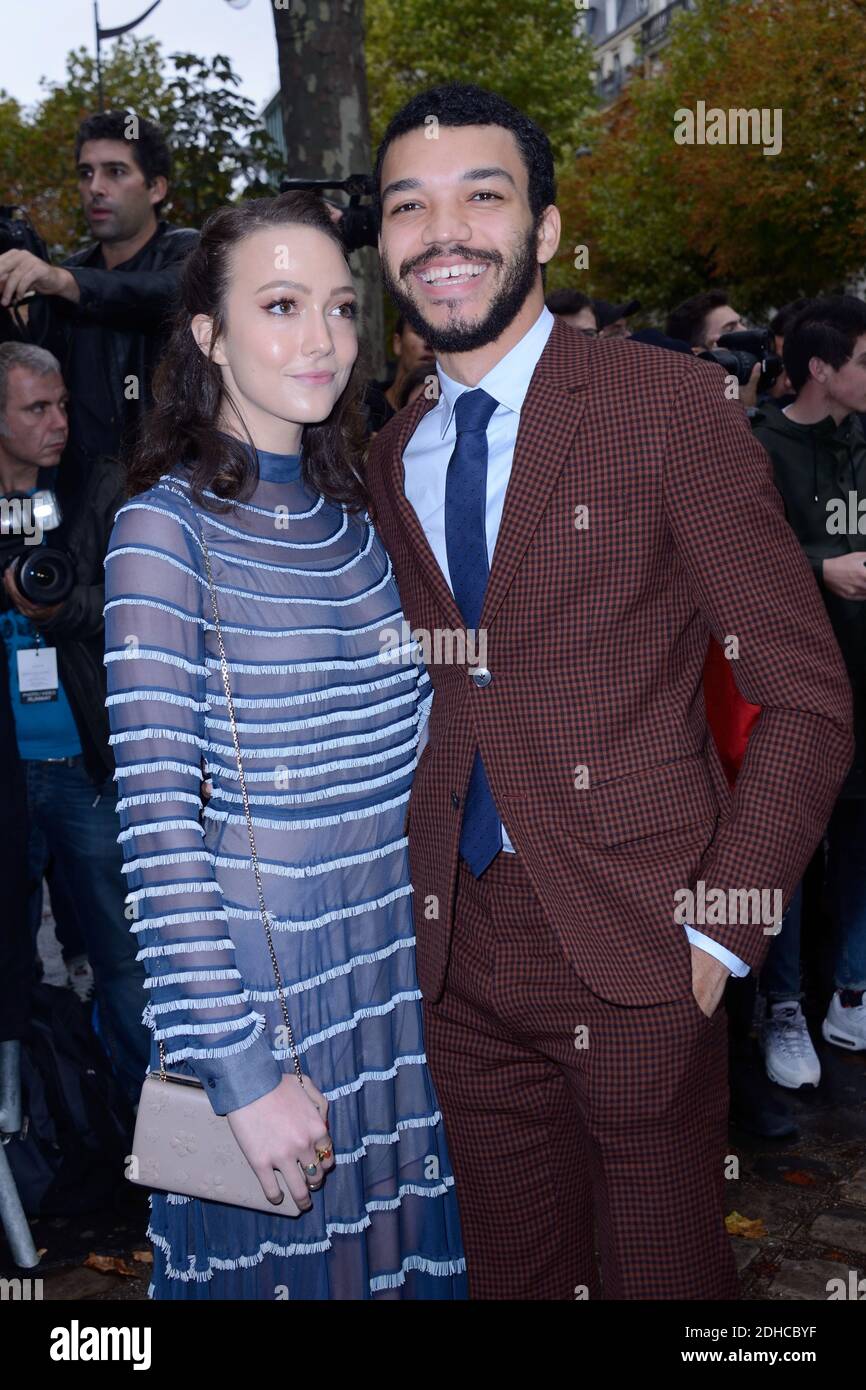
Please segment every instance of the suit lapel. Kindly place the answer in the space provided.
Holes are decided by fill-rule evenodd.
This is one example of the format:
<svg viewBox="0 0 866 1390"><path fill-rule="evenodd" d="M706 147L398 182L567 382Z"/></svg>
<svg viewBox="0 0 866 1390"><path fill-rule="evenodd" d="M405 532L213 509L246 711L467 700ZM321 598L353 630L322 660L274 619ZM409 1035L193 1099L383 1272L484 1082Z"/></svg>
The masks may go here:
<svg viewBox="0 0 866 1390"><path fill-rule="evenodd" d="M505 596L571 449L586 403L585 385L588 373L589 341L557 318L533 375L521 412L510 478L479 626L487 627ZM404 493L403 452L427 410L434 408L437 401L421 397L405 410L387 465L390 493L406 538L413 548L428 585L440 603L452 630L466 626L415 512Z"/></svg>
<svg viewBox="0 0 866 1390"><path fill-rule="evenodd" d="M406 539L412 548L429 587L440 604L447 619L445 626L453 630L458 630L466 626L413 507L406 497L404 487L403 453L420 422L429 409L435 408L438 400L422 396L402 412L404 416L388 461L388 475L391 497Z"/></svg>
<svg viewBox="0 0 866 1390"><path fill-rule="evenodd" d="M505 597L569 455L586 403L585 385L588 374L589 340L557 318L534 372L521 411L510 477L479 626L488 627Z"/></svg>

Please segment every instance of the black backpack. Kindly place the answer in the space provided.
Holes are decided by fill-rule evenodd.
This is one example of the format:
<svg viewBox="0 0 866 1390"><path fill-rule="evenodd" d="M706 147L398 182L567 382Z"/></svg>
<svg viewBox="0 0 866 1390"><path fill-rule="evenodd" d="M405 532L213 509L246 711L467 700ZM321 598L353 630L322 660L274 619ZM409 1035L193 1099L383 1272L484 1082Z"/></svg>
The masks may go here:
<svg viewBox="0 0 866 1390"><path fill-rule="evenodd" d="M125 1186L124 1159L130 1152L135 1117L91 1028L90 1011L72 990L38 983L33 989L30 1033L21 1043L22 1108L27 1131L4 1147L27 1216L65 1216L102 1209L118 1189Z"/></svg>

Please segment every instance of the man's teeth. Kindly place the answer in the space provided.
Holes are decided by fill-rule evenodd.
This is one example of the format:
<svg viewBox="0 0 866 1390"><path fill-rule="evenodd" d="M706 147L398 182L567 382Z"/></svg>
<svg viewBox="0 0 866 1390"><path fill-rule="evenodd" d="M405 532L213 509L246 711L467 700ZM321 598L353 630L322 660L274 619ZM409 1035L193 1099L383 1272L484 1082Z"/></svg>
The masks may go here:
<svg viewBox="0 0 866 1390"><path fill-rule="evenodd" d="M429 283L450 278L458 278L466 276L478 276L486 267L482 265L460 264L448 267L431 267L420 272L420 276L425 282Z"/></svg>

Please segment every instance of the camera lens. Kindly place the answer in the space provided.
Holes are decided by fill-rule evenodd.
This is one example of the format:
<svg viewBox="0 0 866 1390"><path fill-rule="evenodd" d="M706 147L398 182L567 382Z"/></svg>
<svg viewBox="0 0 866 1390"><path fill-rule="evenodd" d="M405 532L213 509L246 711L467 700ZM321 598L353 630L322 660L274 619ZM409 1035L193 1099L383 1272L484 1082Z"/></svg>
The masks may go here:
<svg viewBox="0 0 866 1390"><path fill-rule="evenodd" d="M74 575L71 560L63 551L47 547L39 547L34 553L21 559L17 568L16 581L21 594L32 603L49 606L64 602L74 586Z"/></svg>

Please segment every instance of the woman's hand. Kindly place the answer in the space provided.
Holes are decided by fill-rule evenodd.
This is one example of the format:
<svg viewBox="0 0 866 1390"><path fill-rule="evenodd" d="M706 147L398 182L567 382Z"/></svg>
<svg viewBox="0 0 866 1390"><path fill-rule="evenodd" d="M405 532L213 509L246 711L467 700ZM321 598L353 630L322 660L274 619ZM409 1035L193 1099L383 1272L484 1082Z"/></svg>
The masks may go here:
<svg viewBox="0 0 866 1390"><path fill-rule="evenodd" d="M278 1170L283 1176L286 1186L300 1209L305 1212L312 1206L310 1190L321 1186L325 1173L334 1167L333 1144L327 1129L328 1102L306 1075L303 1088L294 1074L284 1074L279 1085L267 1094L227 1115L232 1132L258 1178L266 1197L277 1206L284 1199L273 1170ZM317 1150L331 1149L331 1156L323 1160L318 1159ZM317 1164L315 1177L301 1171L311 1164Z"/></svg>

